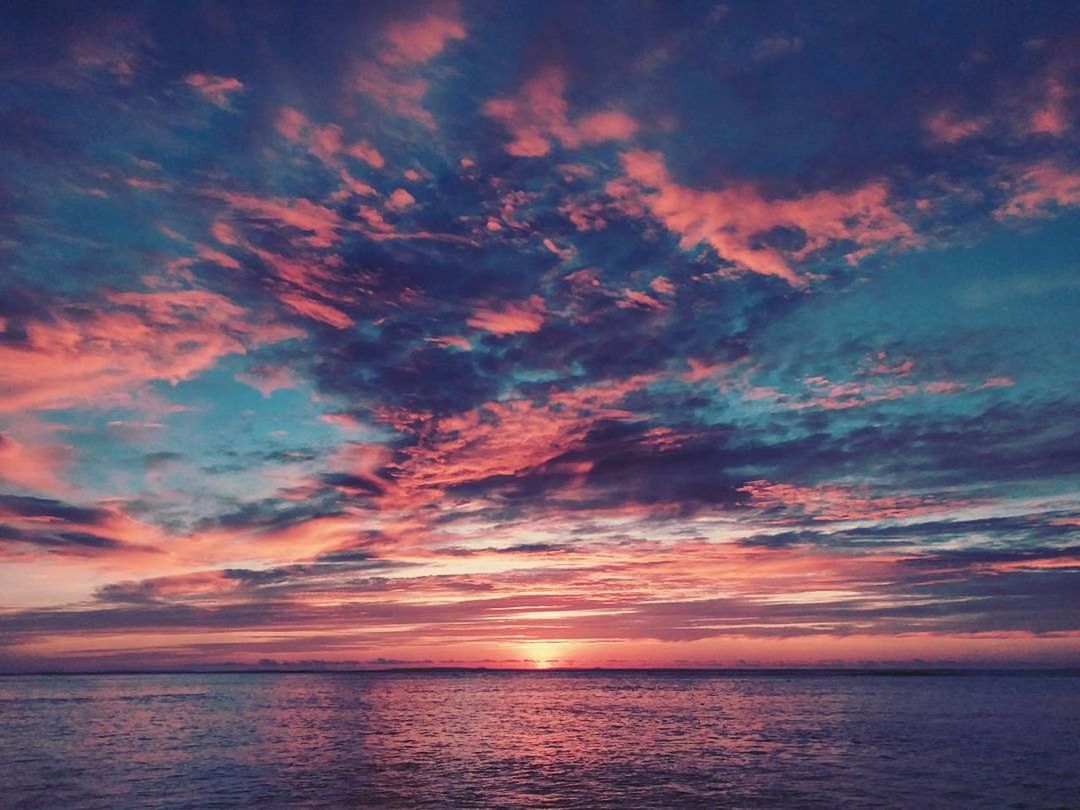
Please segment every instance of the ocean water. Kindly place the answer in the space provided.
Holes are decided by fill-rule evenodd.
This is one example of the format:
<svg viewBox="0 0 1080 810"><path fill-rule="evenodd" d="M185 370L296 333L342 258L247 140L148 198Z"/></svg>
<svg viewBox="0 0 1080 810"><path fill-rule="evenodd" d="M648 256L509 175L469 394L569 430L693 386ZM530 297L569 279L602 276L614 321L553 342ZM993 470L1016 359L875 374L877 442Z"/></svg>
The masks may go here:
<svg viewBox="0 0 1080 810"><path fill-rule="evenodd" d="M1080 807L1080 677L1035 675L867 676L816 674L428 672L424 673L212 674L0 677L0 807L7 808L96 808L531 807L1030 808Z"/></svg>

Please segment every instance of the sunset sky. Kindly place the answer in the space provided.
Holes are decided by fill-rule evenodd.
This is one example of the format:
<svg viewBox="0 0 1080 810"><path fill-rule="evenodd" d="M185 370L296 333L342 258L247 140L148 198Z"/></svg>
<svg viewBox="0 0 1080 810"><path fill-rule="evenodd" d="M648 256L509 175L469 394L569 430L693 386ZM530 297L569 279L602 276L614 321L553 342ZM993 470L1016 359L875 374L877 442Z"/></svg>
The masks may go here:
<svg viewBox="0 0 1080 810"><path fill-rule="evenodd" d="M1080 7L1075 3L658 2L5 3L0 26L0 669L203 666L273 660L361 665L676 666L904 663L1080 664Z"/></svg>

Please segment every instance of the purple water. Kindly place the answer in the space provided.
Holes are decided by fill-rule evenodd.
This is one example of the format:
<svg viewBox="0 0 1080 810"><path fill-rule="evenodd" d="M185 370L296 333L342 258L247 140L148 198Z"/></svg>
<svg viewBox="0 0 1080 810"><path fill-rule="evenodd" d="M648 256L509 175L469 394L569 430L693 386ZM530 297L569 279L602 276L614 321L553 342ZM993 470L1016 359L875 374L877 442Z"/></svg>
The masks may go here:
<svg viewBox="0 0 1080 810"><path fill-rule="evenodd" d="M486 672L480 673L197 674L185 675L25 676L0 678L0 804L5 808L477 807L1040 807L1080 807L1080 677L1036 675L880 676Z"/></svg>

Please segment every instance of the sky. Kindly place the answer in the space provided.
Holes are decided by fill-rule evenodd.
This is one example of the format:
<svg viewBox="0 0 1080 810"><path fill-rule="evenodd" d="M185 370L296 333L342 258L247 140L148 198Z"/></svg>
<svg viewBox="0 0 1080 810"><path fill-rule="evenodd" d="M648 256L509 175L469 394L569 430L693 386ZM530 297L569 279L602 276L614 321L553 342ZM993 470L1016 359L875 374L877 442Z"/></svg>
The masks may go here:
<svg viewBox="0 0 1080 810"><path fill-rule="evenodd" d="M275 2L5 3L0 35L0 670L248 665L739 666L910 664L1080 665L1080 7L1070 2Z"/></svg>

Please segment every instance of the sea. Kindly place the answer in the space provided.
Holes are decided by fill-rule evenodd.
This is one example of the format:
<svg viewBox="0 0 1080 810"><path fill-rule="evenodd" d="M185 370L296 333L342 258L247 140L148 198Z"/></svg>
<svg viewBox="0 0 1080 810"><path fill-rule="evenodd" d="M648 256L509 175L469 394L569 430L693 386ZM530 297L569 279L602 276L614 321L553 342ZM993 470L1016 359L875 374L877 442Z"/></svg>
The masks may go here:
<svg viewBox="0 0 1080 810"><path fill-rule="evenodd" d="M0 808L361 808L396 807L471 808L1080 808L1080 674L627 671L400 671L390 672L54 675L0 676Z"/></svg>

